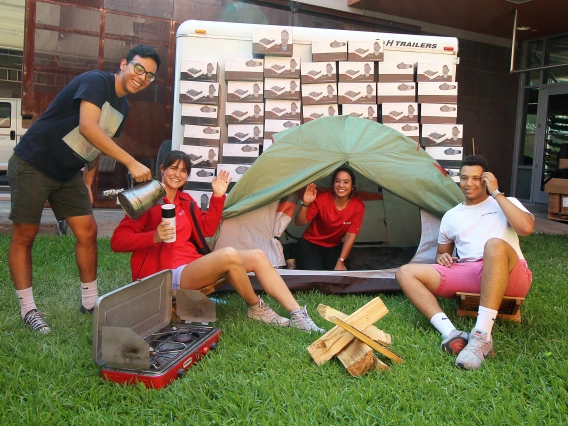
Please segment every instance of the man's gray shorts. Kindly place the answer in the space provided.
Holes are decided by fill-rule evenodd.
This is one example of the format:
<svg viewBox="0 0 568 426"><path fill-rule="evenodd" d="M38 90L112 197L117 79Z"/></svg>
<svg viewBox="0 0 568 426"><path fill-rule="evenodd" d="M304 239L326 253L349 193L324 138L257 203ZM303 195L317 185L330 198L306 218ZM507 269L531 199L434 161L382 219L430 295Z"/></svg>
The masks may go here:
<svg viewBox="0 0 568 426"><path fill-rule="evenodd" d="M48 200L57 220L68 217L92 215L93 212L88 191L83 181L81 172L77 173L72 179L66 182L61 182L50 178L25 161L14 153L8 161L8 177L11 194L11 210L9 219L17 223L30 224L39 224L40 222L45 202Z"/></svg>

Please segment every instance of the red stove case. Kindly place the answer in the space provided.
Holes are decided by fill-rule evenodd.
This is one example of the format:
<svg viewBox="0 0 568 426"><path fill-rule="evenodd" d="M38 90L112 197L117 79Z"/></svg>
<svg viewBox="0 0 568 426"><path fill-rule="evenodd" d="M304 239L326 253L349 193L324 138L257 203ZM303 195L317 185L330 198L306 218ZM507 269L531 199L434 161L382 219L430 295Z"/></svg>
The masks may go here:
<svg viewBox="0 0 568 426"><path fill-rule="evenodd" d="M102 375L103 379L125 384L141 382L148 388L163 388L177 378L182 377L187 369L200 360L210 349L214 349L220 338L221 330L198 323L171 324L172 310L172 273L168 270L156 274L118 289L100 297L95 305L93 323L93 361L102 367Z"/></svg>

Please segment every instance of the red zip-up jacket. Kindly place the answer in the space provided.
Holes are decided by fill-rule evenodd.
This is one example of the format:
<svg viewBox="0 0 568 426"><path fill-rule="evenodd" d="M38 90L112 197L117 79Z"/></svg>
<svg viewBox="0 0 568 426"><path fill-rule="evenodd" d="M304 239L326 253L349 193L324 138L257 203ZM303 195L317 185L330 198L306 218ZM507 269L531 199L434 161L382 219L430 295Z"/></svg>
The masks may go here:
<svg viewBox="0 0 568 426"><path fill-rule="evenodd" d="M131 261L132 277L133 281L143 278L166 269L171 269L173 243L154 243L154 234L157 227L162 221L161 206L156 205L138 219L134 220L127 216L121 221L111 237L111 249L115 252L132 252ZM203 212L195 201L188 193L178 192L178 196L181 206L188 218L191 218L190 201L195 203L194 209L199 227L206 238L214 235L220 223L226 196L219 197L211 196L208 212ZM196 228L192 228L192 240L200 244ZM166 197L164 203L169 203Z"/></svg>

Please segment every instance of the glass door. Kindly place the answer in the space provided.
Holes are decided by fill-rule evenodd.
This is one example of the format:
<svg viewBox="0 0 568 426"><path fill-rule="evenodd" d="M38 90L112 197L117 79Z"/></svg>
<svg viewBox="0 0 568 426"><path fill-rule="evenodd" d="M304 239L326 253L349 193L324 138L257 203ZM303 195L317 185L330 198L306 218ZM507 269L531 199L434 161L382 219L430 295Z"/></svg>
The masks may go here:
<svg viewBox="0 0 568 426"><path fill-rule="evenodd" d="M561 84L542 88L540 95L537 131L537 138L535 158L536 159L533 170L533 202L542 203L548 203L548 195L544 190L545 183L552 173L558 169L559 158L568 158L568 85Z"/></svg>

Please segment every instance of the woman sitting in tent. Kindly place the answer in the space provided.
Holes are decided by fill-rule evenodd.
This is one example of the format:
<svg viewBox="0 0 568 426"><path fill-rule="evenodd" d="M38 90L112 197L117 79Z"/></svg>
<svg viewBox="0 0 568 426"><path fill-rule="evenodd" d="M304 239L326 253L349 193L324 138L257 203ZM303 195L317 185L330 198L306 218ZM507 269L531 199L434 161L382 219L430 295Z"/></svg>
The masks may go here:
<svg viewBox="0 0 568 426"><path fill-rule="evenodd" d="M318 194L315 183L309 184L306 188L301 206L296 215L295 225L302 226L311 221L311 222L296 245L296 263L298 269L307 270L347 270L345 262L350 253L362 223L365 208L363 202L356 198L355 181L354 173L350 168L343 166L336 170L333 176L333 191Z"/></svg>
<svg viewBox="0 0 568 426"><path fill-rule="evenodd" d="M132 252L131 261L133 280L145 277L166 269L171 269L173 273L173 288L198 290L214 283L225 276L228 281L249 306L247 314L249 318L280 326L288 326L307 331L323 332L308 315L305 307L300 307L288 288L261 250L238 250L228 247L203 255L198 252L200 238L193 222L190 204L193 203L199 227L205 236L213 236L220 222L225 199L225 194L230 180L228 171L220 171L218 177L213 177L212 184L213 195L210 200L210 206L207 212L201 211L191 197L182 191L189 174L191 165L189 156L182 151L173 151L168 154L160 167L162 174L162 182L166 191L165 203L175 205L176 228L162 220L162 206L154 206L136 221L127 216L120 222L111 239L111 249L116 252ZM247 272L254 272L265 292L278 301L291 314L291 320L281 317L255 294L248 276ZM164 242L175 237L175 243Z"/></svg>

